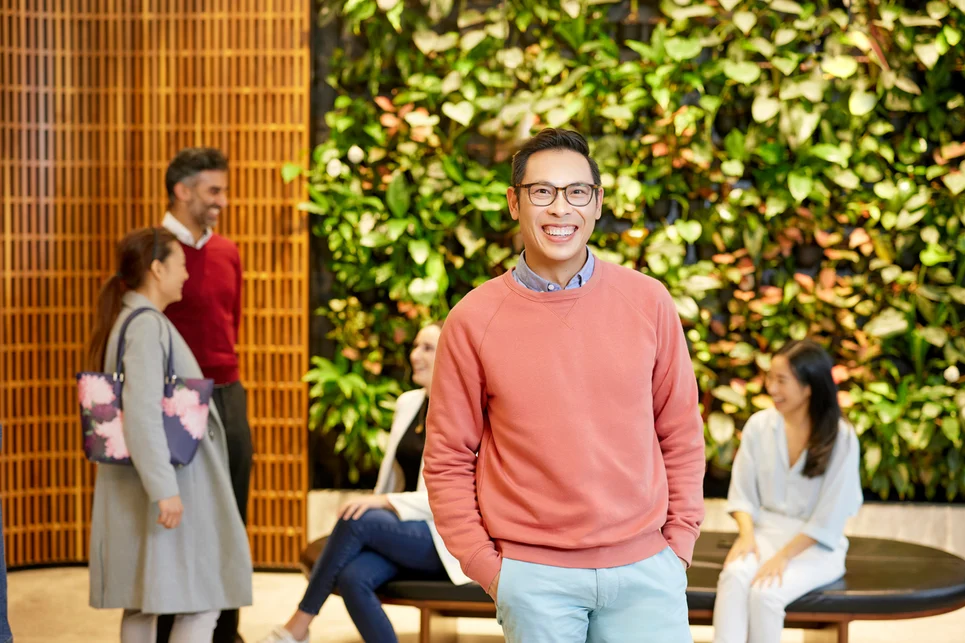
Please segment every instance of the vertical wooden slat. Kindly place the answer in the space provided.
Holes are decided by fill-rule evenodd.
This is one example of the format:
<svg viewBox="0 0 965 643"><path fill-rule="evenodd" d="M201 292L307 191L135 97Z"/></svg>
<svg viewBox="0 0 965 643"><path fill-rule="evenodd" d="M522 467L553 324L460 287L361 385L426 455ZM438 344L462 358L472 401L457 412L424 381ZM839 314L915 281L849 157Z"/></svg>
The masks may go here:
<svg viewBox="0 0 965 643"><path fill-rule="evenodd" d="M8 562L11 567L86 560L95 469L82 457L73 373L81 368L99 286L114 269L113 244L131 228L158 223L165 210L164 167L177 150L188 145L221 146L230 157L231 203L219 231L238 243L245 266L244 311L239 347L255 447L249 528L256 566L294 567L306 534L307 448L307 391L299 378L308 366L308 224L294 207L298 190L279 181L280 167L308 148L310 3L269 0L226 2L79 0L0 0L0 328L0 420L4 425L4 447L0 454L0 488ZM294 36L279 41L278 32Z"/></svg>

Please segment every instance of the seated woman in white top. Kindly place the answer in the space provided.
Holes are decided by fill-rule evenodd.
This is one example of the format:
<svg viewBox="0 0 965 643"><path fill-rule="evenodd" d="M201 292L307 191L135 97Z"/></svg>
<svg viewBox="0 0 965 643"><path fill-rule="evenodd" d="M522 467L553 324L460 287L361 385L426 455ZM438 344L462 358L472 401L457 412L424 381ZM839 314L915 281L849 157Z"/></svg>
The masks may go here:
<svg viewBox="0 0 965 643"><path fill-rule="evenodd" d="M308 643L310 625L333 590L337 588L354 623L365 641L390 643L398 639L374 591L403 571L431 577L449 578L456 585L470 582L455 559L446 549L434 525L422 476L422 453L424 448L428 393L432 378L436 347L441 331L441 323L424 327L418 334L410 356L415 383L423 387L403 394L398 398L389 439L373 496L350 502L339 510L340 517L312 571L308 587L297 610L284 627L279 627L261 643Z"/></svg>
<svg viewBox="0 0 965 643"><path fill-rule="evenodd" d="M741 444L735 459L728 497L728 510L738 523L739 535L725 561L719 580L713 619L715 643L779 643L787 605L808 592L843 577L848 541L844 534L846 522L863 504L859 473L859 443L853 428L842 418L832 373L832 360L817 343L807 340L788 343L773 359L766 383L775 407L754 414L744 427Z"/></svg>

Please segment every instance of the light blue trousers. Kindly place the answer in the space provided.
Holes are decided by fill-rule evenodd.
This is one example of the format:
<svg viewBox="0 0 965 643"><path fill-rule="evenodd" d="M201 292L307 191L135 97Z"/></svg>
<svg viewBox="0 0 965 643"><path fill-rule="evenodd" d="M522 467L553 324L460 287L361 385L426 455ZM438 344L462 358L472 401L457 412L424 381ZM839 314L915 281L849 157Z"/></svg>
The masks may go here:
<svg viewBox="0 0 965 643"><path fill-rule="evenodd" d="M684 566L669 547L657 554L634 564L614 568L592 569L574 569L548 566L503 558L497 591L497 617L508 643L624 643L628 642L691 643L686 595L687 581Z"/></svg>

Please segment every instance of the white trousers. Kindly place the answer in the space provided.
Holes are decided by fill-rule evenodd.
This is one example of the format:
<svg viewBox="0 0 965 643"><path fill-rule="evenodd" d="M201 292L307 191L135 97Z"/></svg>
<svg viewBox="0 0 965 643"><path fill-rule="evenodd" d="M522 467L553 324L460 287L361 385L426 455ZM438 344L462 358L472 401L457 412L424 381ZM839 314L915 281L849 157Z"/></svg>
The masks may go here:
<svg viewBox="0 0 965 643"><path fill-rule="evenodd" d="M169 639L170 643L210 643L220 614L217 610L203 613L176 615ZM121 643L156 643L157 615L125 610L121 623Z"/></svg>
<svg viewBox="0 0 965 643"><path fill-rule="evenodd" d="M769 587L751 586L758 569L799 532L783 526L766 524L755 528L755 538L760 558L750 555L726 565L719 576L715 606L713 614L714 643L779 643L782 635L786 606L810 591L836 581L844 575L846 551L842 549L830 550L819 545L812 546L790 561L784 571L782 584L776 587L776 578Z"/></svg>

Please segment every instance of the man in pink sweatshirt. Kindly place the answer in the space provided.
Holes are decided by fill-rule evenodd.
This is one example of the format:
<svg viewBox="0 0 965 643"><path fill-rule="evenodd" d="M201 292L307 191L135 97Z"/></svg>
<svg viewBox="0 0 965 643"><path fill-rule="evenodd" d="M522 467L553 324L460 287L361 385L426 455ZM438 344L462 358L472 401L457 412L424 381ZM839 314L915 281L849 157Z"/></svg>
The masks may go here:
<svg viewBox="0 0 965 643"><path fill-rule="evenodd" d="M512 643L554 643L649 640L664 643L691 642L686 599L686 572L703 517L704 442L696 382L683 330L671 296L663 285L641 273L595 259L585 246L601 213L603 193L599 170L583 137L573 131L544 129L513 156L513 185L506 193L512 217L518 221L525 248L515 269L472 290L449 314L437 351L425 451L424 477L437 530L466 573L493 596L506 639Z"/></svg>

